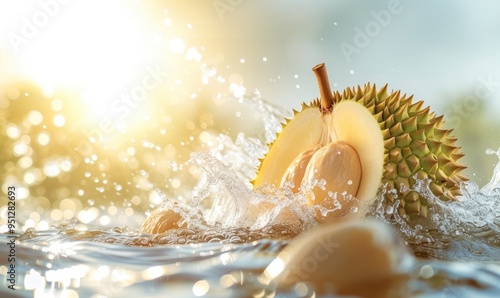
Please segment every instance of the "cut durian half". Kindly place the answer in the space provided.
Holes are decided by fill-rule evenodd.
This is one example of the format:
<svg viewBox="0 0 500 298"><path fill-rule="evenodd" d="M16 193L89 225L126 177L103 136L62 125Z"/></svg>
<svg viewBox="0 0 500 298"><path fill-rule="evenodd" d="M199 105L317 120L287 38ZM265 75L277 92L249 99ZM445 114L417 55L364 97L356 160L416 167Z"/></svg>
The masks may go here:
<svg viewBox="0 0 500 298"><path fill-rule="evenodd" d="M423 101L412 102L413 96L401 95L400 91L388 92L387 85L378 90L375 85L367 84L363 87L346 88L342 93L331 91L324 63L313 67L319 85L320 97L307 104L303 103L300 111L294 111L292 119L287 119L261 164L253 184L256 189L266 184L279 187L290 181L289 177L298 177L303 176L302 186L311 173L323 173L316 179L325 181L324 189L340 194L346 194L345 187L337 182L346 177L354 177L348 182L359 183L357 190L352 189L346 193L356 198L357 203L353 206L352 199L338 199L339 203L359 212L333 212L329 215L318 216L321 220L334 221L342 217L362 217L365 211L357 209L361 206L370 206L374 201L381 186L386 188L383 204L387 205L399 200L398 213L411 219L427 216L429 201L412 189L417 180L430 179L429 190L441 200L455 200L460 193L459 182L468 180L459 173L466 167L457 162L463 155L455 144L457 139L450 135L451 130L442 128L443 116L437 116L427 107L422 109ZM352 148L355 153L345 153L348 162L337 161L329 163L314 157L321 151L338 149L336 145L329 149L318 149L340 141ZM313 198L308 204L320 204L329 198ZM354 173L357 166L356 155L362 170L360 176ZM331 151L329 156L341 153ZM294 191L299 188L294 184Z"/></svg>

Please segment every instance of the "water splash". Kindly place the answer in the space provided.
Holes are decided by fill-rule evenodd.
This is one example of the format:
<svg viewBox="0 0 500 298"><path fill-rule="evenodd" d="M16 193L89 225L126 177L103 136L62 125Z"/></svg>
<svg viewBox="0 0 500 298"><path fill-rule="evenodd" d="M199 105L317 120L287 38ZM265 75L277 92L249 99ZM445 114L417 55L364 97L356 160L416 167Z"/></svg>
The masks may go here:
<svg viewBox="0 0 500 298"><path fill-rule="evenodd" d="M203 169L207 178L202 180L206 183L197 192L195 196L198 206L202 206L204 200L210 200L209 207L205 213L207 224L230 228L246 228L257 231L273 226L281 226L298 232L303 230L307 224L311 222L312 215L305 205L306 200L303 196L295 196L289 188L280 189L267 186L253 191L248 182L238 179L237 171L206 153L194 153L191 161ZM296 204L300 201L305 203Z"/></svg>
<svg viewBox="0 0 500 298"><path fill-rule="evenodd" d="M430 196L431 202L435 207L433 219L437 223L442 223L437 227L446 235L450 235L463 233L466 236L485 236L494 233L500 233L500 163L499 161L494 170L491 180L481 189L475 182L464 182L460 185L463 196L459 198L459 202L443 202L434 197ZM486 152L491 155L494 151L490 149ZM500 148L496 153L500 159Z"/></svg>
<svg viewBox="0 0 500 298"><path fill-rule="evenodd" d="M458 201L442 201L429 190L429 181L416 179L416 183L412 189L428 200L429 204L429 219L423 219L411 224L403 217L397 213L398 203L397 199L394 205L382 205L383 198L387 191L383 187L378 194L376 203L373 207L370 215L397 226L401 233L417 255L446 259L475 260L490 260L500 257L498 249L500 245L500 195L498 191L500 184L499 178L500 172L500 161L496 166L492 178L482 189L476 183L469 181L460 183L462 196L458 197ZM495 151L488 149L487 154L495 153Z"/></svg>
<svg viewBox="0 0 500 298"><path fill-rule="evenodd" d="M292 185L286 185L282 188L267 186L253 190L250 182L254 177L259 163L258 159L263 157L268 147L258 139L247 137L240 132L235 141L226 134L211 135L215 142L209 151L192 153L189 163L201 169L202 173L193 192L188 211L180 211L189 220L190 226L209 234L216 233L225 235L222 239L231 239L232 235L239 239L238 230L252 231L258 233L269 227L286 227L286 233L296 234L318 225L314 215L317 211L325 214L334 211L323 207L307 207L307 190L313 187L324 187L322 180L313 185L302 185L303 191L295 194L291 191ZM408 220L397 213L398 201L392 206L382 204L383 198L388 190L381 188L377 196L376 202L368 216L372 216L398 226L402 234L408 242L418 245L424 244L433 248L441 248L449 244L450 239L481 237L487 239L488 243L496 243L497 238L490 238L500 233L500 196L498 192L500 188L500 161L496 167L491 181L482 188L471 182L465 182L461 184L462 195L457 202L450 201L445 202L433 195L429 188L429 181L416 179L416 184L411 188L429 201L429 219L410 224ZM266 143L270 142L267 136L275 136L281 125L277 119L282 119L282 113L257 97L250 99L245 97L239 99L263 113L263 119L275 119L266 128ZM338 193L330 193L334 209L343 208L337 199ZM490 149L486 153L500 155L500 149L496 152ZM355 208L352 213L359 212Z"/></svg>
<svg viewBox="0 0 500 298"><path fill-rule="evenodd" d="M481 190L481 192L487 195L500 195L500 161L499 161L496 166L495 166L493 175L491 179L488 184L485 185ZM500 147L496 152L492 149L488 149L486 150L486 154L491 155L495 154L499 159L500 160Z"/></svg>
<svg viewBox="0 0 500 298"><path fill-rule="evenodd" d="M296 234L313 227L317 225L314 215L316 211L327 213L333 211L306 206L307 198L303 192L295 194L290 190L293 185L285 185L284 189L267 186L252 191L250 181L256 166L255 159L265 152L266 148L259 140L248 138L240 134L235 143L228 137L221 134L218 138L219 143L218 149L203 153L198 152L192 155L191 162L203 170L204 175L194 192L192 207L198 210L203 209L204 224L212 228L212 232L222 229L246 230L257 232L271 226L287 226L289 231ZM458 201L442 201L429 190L429 181L416 179L416 184L411 188L429 201L429 218L411 224L408 220L397 213L398 202L391 206L382 205L383 198L387 191L382 187L378 194L376 202L368 216L376 217L399 227L401 233L410 244L426 249L439 249L450 246L451 242L456 240L479 239L490 245L498 245L500 241L500 196L497 191L500 187L500 161L489 183L482 188L472 182L464 182L460 185L463 194ZM308 187L322 187L321 180L317 184ZM337 194L331 193L331 198L335 201ZM340 204L333 204L334 208L343 208ZM495 153L500 157L500 149ZM229 164L224 164L221 160L225 160ZM488 154L495 152L488 149ZM354 214L358 210L351 210Z"/></svg>

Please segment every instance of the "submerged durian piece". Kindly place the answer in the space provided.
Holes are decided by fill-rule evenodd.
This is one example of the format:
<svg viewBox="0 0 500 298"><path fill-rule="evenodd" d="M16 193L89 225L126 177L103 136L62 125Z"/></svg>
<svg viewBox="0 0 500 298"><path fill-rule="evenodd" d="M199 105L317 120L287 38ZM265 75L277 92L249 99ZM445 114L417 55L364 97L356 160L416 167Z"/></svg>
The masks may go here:
<svg viewBox="0 0 500 298"><path fill-rule="evenodd" d="M292 287L300 282L306 282L314 288L315 293L320 296L349 297L409 297L408 288L409 274L415 263L414 259L404 243L390 226L374 220L354 220L332 225L323 225L300 235L291 241L270 264L259 278L262 283L266 285L274 283L279 291L288 291Z"/></svg>
<svg viewBox="0 0 500 298"><path fill-rule="evenodd" d="M148 217L140 228L140 232L144 233L153 234L160 234L168 231L169 230L180 228L186 228L187 224L183 217L182 217L180 213L172 209L165 209L161 210L158 210L154 212Z"/></svg>
<svg viewBox="0 0 500 298"><path fill-rule="evenodd" d="M414 219L427 216L429 202L412 189L418 179L430 179L429 190L442 201L455 200L460 193L459 182L467 180L460 173L465 167L457 162L463 155L455 144L457 139L450 135L451 130L442 128L443 116L437 116L427 107L423 108L423 101L412 102L413 96L402 95L400 91L388 92L387 85L378 90L375 85L367 84L363 87L346 88L342 93L331 92L324 63L313 67L319 85L320 97L309 104L302 103L301 111L294 111L294 117L287 120L262 162L256 178L253 182L255 188L268 184L276 186L292 185L293 191L297 192L300 186L308 186L311 182L308 171L317 173L315 180L326 182L321 192L313 191L312 198L309 190L308 205L317 204L325 206L325 202L333 200L326 194L336 193L336 206L340 205L341 209L326 215L317 213L317 218L321 221L336 221L342 218L363 216L365 207L372 204L380 187L386 187L387 191L384 198L384 205L392 205L398 200L398 213ZM320 163L317 155L323 154L332 143L339 143L349 146L354 153L345 154L346 159L341 157L333 159L334 155L323 156ZM348 186L341 184L346 181L350 182Z"/></svg>

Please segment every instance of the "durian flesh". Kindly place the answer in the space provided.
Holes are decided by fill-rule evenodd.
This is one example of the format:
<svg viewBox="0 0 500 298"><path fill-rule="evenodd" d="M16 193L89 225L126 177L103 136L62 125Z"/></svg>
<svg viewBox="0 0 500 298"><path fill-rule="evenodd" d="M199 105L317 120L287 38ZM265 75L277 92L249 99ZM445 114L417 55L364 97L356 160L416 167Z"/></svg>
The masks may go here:
<svg viewBox="0 0 500 298"><path fill-rule="evenodd" d="M332 212L325 216L317 214L318 220L331 222L348 217L356 217L363 216L367 209L373 202L380 187L386 188L383 204L392 206L398 200L398 212L401 216L406 215L411 219L427 216L429 204L428 200L412 189L417 180L428 179L431 192L441 200L455 200L460 193L459 182L468 180L459 174L465 167L457 162L463 155L455 144L457 139L450 135L451 130L442 128L443 116L437 116L427 107L422 109L423 101L412 103L412 96L401 95L400 91L387 92L387 85L378 90L375 85L367 84L363 87L348 88L341 92L331 93L324 64L313 67L319 85L320 97L309 104L302 104L301 111L294 111L294 117L287 120L262 162L256 178L253 182L255 188L268 184L278 187L292 184L294 191L308 189L307 170L324 173L317 179L326 182L322 195L336 192L336 199L341 206L342 212ZM355 151L346 155L350 162L315 162L315 154L330 144L340 142L349 146ZM325 202L332 201L331 196L316 197L318 192L313 192L308 204L317 204L325 206ZM359 184L357 189L350 189L338 183L343 176L355 177L350 182ZM300 179L290 179L291 172L298 177L303 176L301 185L296 185ZM361 171L360 175L356 174L356 158L358 158ZM301 156L306 156L300 167L296 166Z"/></svg>

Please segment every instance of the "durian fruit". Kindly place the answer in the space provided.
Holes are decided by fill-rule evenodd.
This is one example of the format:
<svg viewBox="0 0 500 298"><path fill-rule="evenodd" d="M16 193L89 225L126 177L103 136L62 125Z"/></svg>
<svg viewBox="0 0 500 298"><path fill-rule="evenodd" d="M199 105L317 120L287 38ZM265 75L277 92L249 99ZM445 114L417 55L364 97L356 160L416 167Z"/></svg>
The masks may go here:
<svg viewBox="0 0 500 298"><path fill-rule="evenodd" d="M386 187L383 205L393 205L398 200L398 214L412 219L427 217L429 201L412 189L418 179L430 179L429 190L442 201L455 200L460 194L459 182L467 180L460 173L465 167L457 162L463 155L455 144L457 140L451 135L451 131L443 128L443 116L437 116L427 107L423 108L423 101L413 102L413 96L402 95L400 91L388 92L387 85L378 90L375 85L368 84L346 89L341 93L331 91L324 63L313 67L319 86L320 97L307 104L303 103L300 111L294 111L293 119L287 119L261 164L253 183L255 188L268 184L278 187L291 186L294 193L300 188L307 194L309 205L318 205L334 210L330 212L316 212L318 221L330 222L345 218L364 216L366 208L373 204L379 187ZM314 182L321 185L310 188Z"/></svg>

